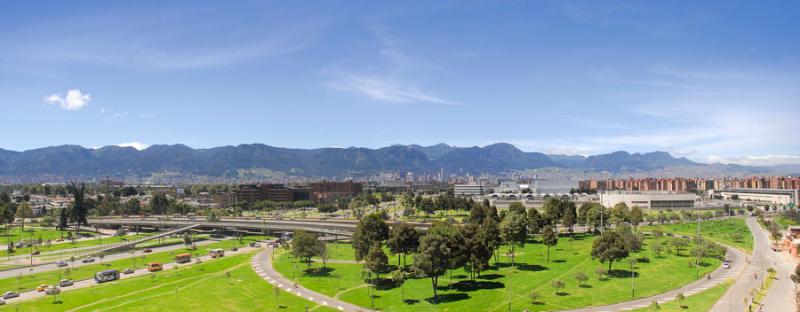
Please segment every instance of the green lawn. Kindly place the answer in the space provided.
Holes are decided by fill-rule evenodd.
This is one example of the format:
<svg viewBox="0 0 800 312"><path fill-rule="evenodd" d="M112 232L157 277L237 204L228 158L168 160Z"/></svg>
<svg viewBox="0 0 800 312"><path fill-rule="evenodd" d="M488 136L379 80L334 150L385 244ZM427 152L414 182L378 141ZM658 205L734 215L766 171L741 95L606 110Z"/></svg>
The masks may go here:
<svg viewBox="0 0 800 312"><path fill-rule="evenodd" d="M426 278L408 280L404 286L406 302L401 299L402 289L388 283L380 285L375 300L375 307L385 311L504 311L508 309L509 298L514 311L529 309L534 311L567 309L616 303L631 299L631 283L629 267L626 261L613 264L614 277L600 279L594 272L597 267L604 266L589 257L593 236L580 237L572 242L566 237L560 238L557 248L551 248L551 262L546 262L546 249L541 243L533 243L519 249L516 261L519 265L514 269L508 265L509 259L503 256L499 267L483 272L476 285L468 283L468 274L460 269L453 272L452 287L448 288L449 276L440 277L439 304L432 304L432 291L430 279ZM362 266L358 264L327 264L332 270L326 273L304 273L305 265L285 253L275 258L275 268L288 278L295 278L304 286L319 292L365 307L370 307L369 290L360 278ZM636 297L643 297L665 292L680 287L697 279L695 268L688 264L693 261L685 255L664 254L662 258L655 257L646 245L640 255L650 257L650 262L636 264L635 273ZM705 265L700 268L700 276L713 270L721 263L715 259L706 259ZM591 279L580 287L573 278L576 272L585 272ZM567 284L557 295L551 285L553 279L560 279ZM531 291L537 291L543 296L532 305L528 295ZM352 249L348 252L337 250L334 254L352 258ZM389 256L390 263L396 262L396 257ZM322 263L314 263L313 267L320 267ZM505 247L500 252L505 253Z"/></svg>
<svg viewBox="0 0 800 312"><path fill-rule="evenodd" d="M44 245L37 247L31 247L17 248L12 255L19 255L30 254L32 250L38 250L42 252L63 250L84 247L96 246L99 247L103 245L120 243L126 240L133 240L146 237L147 235L140 234L140 235L125 236L123 237L119 236L77 241L73 242L65 242L53 243L49 248ZM8 256L7 249L0 250L0 257L4 257Z"/></svg>
<svg viewBox="0 0 800 312"><path fill-rule="evenodd" d="M208 261L202 264L189 266L176 272L171 270L152 274L156 277L144 276L96 285L88 288L65 292L59 296L60 303L54 304L51 297L0 307L0 310L11 310L18 307L20 311L165 311L173 310L194 311L303 311L307 305L309 309L316 307L314 303L282 291L276 299L271 285L259 277L250 266L251 253ZM329 308L320 307L314 311L336 311ZM278 304L284 305L279 309Z"/></svg>
<svg viewBox="0 0 800 312"><path fill-rule="evenodd" d="M660 305L659 312L679 312L677 311L694 312L709 311L714 304L723 296L732 283L732 281L728 281L691 296L689 296L681 302L673 301ZM646 312L653 311L650 307L631 311L633 312Z"/></svg>
<svg viewBox="0 0 800 312"><path fill-rule="evenodd" d="M206 255L210 249L219 248L229 249L235 245L242 246L243 244L231 240L227 241L222 241L206 245L200 246L194 252L187 249L180 249L137 256L135 260L131 258L120 259L112 261L107 261L100 263L99 259L93 264L73 268L65 267L70 269L69 274L63 274L64 269L25 275L18 281L16 277L0 279L0 292L17 289L22 290L32 289L41 284L53 284L58 282L60 278L66 278L77 280L91 278L96 272L108 269L124 270L126 268L138 269L143 268L150 262L159 262L164 263L173 262L175 255L182 253L191 252L194 256L202 255ZM247 239L244 244L248 243Z"/></svg>
<svg viewBox="0 0 800 312"><path fill-rule="evenodd" d="M700 232L705 237L746 251L751 253L753 242L752 235L743 218L732 218L732 219L700 221ZM690 236L694 236L697 229L697 223L681 223L677 224L670 224L649 226L641 227L641 230L648 232L657 227L661 228L666 233L672 233ZM735 238L736 235L740 235L740 239Z"/></svg>

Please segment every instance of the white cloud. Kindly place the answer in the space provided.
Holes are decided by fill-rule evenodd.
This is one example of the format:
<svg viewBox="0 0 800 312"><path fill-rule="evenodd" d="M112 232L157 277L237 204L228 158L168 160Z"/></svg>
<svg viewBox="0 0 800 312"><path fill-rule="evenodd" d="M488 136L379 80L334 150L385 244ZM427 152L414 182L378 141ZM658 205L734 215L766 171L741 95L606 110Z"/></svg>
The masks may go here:
<svg viewBox="0 0 800 312"><path fill-rule="evenodd" d="M117 145L117 146L122 147L132 147L138 150L143 150L150 146L149 145L136 141L131 142L118 144Z"/></svg>
<svg viewBox="0 0 800 312"><path fill-rule="evenodd" d="M62 94L52 94L44 97L43 100L46 103L52 105L58 105L60 108L68 110L79 110L85 107L89 103L91 99L91 95L87 93L85 94L78 89L67 90L66 96L62 96Z"/></svg>

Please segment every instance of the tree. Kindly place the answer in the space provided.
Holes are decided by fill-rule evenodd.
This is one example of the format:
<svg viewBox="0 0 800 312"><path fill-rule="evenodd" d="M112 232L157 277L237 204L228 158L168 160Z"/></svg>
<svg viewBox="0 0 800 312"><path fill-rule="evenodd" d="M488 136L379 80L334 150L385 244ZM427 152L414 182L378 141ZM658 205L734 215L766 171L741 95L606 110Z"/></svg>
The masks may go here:
<svg viewBox="0 0 800 312"><path fill-rule="evenodd" d="M188 231L184 233L183 237L183 241L185 246L191 246L192 242L193 242L191 234Z"/></svg>
<svg viewBox="0 0 800 312"><path fill-rule="evenodd" d="M622 202L615 205L611 210L611 222L618 226L622 223L626 221L629 215L628 206L623 202Z"/></svg>
<svg viewBox="0 0 800 312"><path fill-rule="evenodd" d="M164 193L158 193L153 195L149 203L149 206L151 213L161 215L166 213L169 206L169 201Z"/></svg>
<svg viewBox="0 0 800 312"><path fill-rule="evenodd" d="M304 260L310 269L311 263L311 259L315 254L315 248L318 243L317 237L312 234L302 230L296 231L292 240L291 247L292 247L291 254L294 256Z"/></svg>
<svg viewBox="0 0 800 312"><path fill-rule="evenodd" d="M30 218L33 216L33 212L31 207L29 203L27 202L23 202L17 206L16 217L17 218L22 219L22 221L21 230L24 231L25 220L26 218Z"/></svg>
<svg viewBox="0 0 800 312"><path fill-rule="evenodd" d="M554 289L555 287L555 294L559 294L559 290L564 287L565 287L565 282L561 280L557 279L551 281L551 285Z"/></svg>
<svg viewBox="0 0 800 312"><path fill-rule="evenodd" d="M61 290L59 287L55 286L53 286L50 290L50 295L54 296L53 297L53 303L57 303L58 301L58 295L60 294Z"/></svg>
<svg viewBox="0 0 800 312"><path fill-rule="evenodd" d="M649 306L649 310L652 311L657 311L661 309L659 304L657 300L653 300Z"/></svg>
<svg viewBox="0 0 800 312"><path fill-rule="evenodd" d="M483 240L484 245L491 251L496 254L496 252L502 243L502 238L501 240L499 225L497 221L494 217L490 217L485 219L480 228L481 232L481 236Z"/></svg>
<svg viewBox="0 0 800 312"><path fill-rule="evenodd" d="M638 227L639 223L643 221L643 214L642 209L638 206L633 206L630 211L629 220L633 226L634 230L634 232L638 232Z"/></svg>
<svg viewBox="0 0 800 312"><path fill-rule="evenodd" d="M637 251L641 250L643 242L643 236L640 234L634 233L629 225L625 224L621 224L623 225L618 226L616 230L624 239L626 248L630 251Z"/></svg>
<svg viewBox="0 0 800 312"><path fill-rule="evenodd" d="M601 263L608 262L608 269L610 272L613 262L623 259L628 256L629 251L625 245L624 239L617 231L609 231L601 233L601 236L593 241L591 255L593 259L599 259Z"/></svg>
<svg viewBox="0 0 800 312"><path fill-rule="evenodd" d="M780 239L782 235L779 227L777 223L775 222L770 222L769 227L768 225L768 230L770 233L773 240L776 241Z"/></svg>
<svg viewBox="0 0 800 312"><path fill-rule="evenodd" d="M470 272L470 279L474 282L476 273L479 275L484 268L488 266L488 263L492 256L493 252L484 236L485 232L477 224L470 223L461 228L464 246L466 260L465 270Z"/></svg>
<svg viewBox="0 0 800 312"><path fill-rule="evenodd" d="M527 221L526 217L517 211L510 211L504 218L499 227L502 240L509 245L511 258L513 267L515 264L515 245L524 246L527 235Z"/></svg>
<svg viewBox="0 0 800 312"><path fill-rule="evenodd" d="M404 291L404 283L407 278L408 278L408 274L404 271L403 270L398 268L397 270L391 272L391 279L395 284L400 286L401 290L401 298L402 302L405 302Z"/></svg>
<svg viewBox="0 0 800 312"><path fill-rule="evenodd" d="M352 246L355 251L355 256L356 260L363 260L367 255L372 246L377 245L382 246L384 241L388 239L389 233L389 228L386 224L382 216L378 213L373 213L367 215L360 219L358 224L352 236Z"/></svg>
<svg viewBox="0 0 800 312"><path fill-rule="evenodd" d="M675 298L676 301L678 301L680 307L683 308L684 308L683 301L685 299L685 295L682 293L678 293Z"/></svg>
<svg viewBox="0 0 800 312"><path fill-rule="evenodd" d="M651 244L651 249L656 255L656 256L660 258L662 255L664 248L661 242L657 241Z"/></svg>
<svg viewBox="0 0 800 312"><path fill-rule="evenodd" d="M538 299L542 297L540 293L534 290L535 291L531 291L528 295L531 300L531 304L536 304L538 303Z"/></svg>
<svg viewBox="0 0 800 312"><path fill-rule="evenodd" d="M140 214L141 210L141 205L140 201L136 198L131 198L125 203L124 212L127 214L131 215L135 215Z"/></svg>
<svg viewBox="0 0 800 312"><path fill-rule="evenodd" d="M595 273L598 275L598 279L601 279L603 276L608 274L608 270L602 267L598 267L595 269Z"/></svg>
<svg viewBox="0 0 800 312"><path fill-rule="evenodd" d="M588 281L589 278L586 273L582 272L576 272L574 276L574 278L577 282L580 287L584 282Z"/></svg>
<svg viewBox="0 0 800 312"><path fill-rule="evenodd" d="M437 233L428 232L427 234L421 237L418 252L414 257L414 268L419 276L430 277L434 295L434 301L438 300L437 292L438 278L446 272L448 265L448 261L451 251L447 243L447 238Z"/></svg>
<svg viewBox="0 0 800 312"><path fill-rule="evenodd" d="M674 247L676 255L680 255L681 250L689 245L689 240L685 238L676 236L670 240L670 244Z"/></svg>
<svg viewBox="0 0 800 312"><path fill-rule="evenodd" d="M388 267L388 258L381 247L378 245L374 245L369 251L365 260L365 267L375 274L378 279L380 278L380 274L386 271Z"/></svg>
<svg viewBox="0 0 800 312"><path fill-rule="evenodd" d="M590 225L589 212L593 207L593 203L585 202L578 209L577 219L577 223L581 225Z"/></svg>
<svg viewBox="0 0 800 312"><path fill-rule="evenodd" d="M416 251L419 246L419 233L413 225L406 223L400 223L394 225L389 233L387 244L391 253L398 255L398 267L400 264L400 258L402 254L403 265L405 268L406 264L405 259L407 255Z"/></svg>
<svg viewBox="0 0 800 312"><path fill-rule="evenodd" d="M71 221L76 224L76 229L75 233L77 238L79 236L80 226L83 225L88 225L87 217L88 211L87 207L85 206L84 199L85 184L81 183L80 189L78 189L75 183L71 181L71 190L73 194L73 205L72 212L69 216L73 219Z"/></svg>
<svg viewBox="0 0 800 312"><path fill-rule="evenodd" d="M475 224L479 225L483 223L486 218L489 217L490 212L488 207L478 203L474 203L471 207L470 210L469 223Z"/></svg>
<svg viewBox="0 0 800 312"><path fill-rule="evenodd" d="M543 230L542 239L543 243L547 246L547 259L548 263L550 260L550 249L552 246L556 246L558 242L558 236L555 232L552 226L548 225L546 225Z"/></svg>
<svg viewBox="0 0 800 312"><path fill-rule="evenodd" d="M543 221L542 217L536 208L530 208L527 213L528 223L528 230L529 234L537 234L540 232Z"/></svg>
<svg viewBox="0 0 800 312"><path fill-rule="evenodd" d="M569 232L571 236L573 232L573 226L577 223L577 218L576 207L574 203L570 201L565 201L563 205L563 210L562 225L568 228Z"/></svg>
<svg viewBox="0 0 800 312"><path fill-rule="evenodd" d="M329 253L327 248L327 244L325 242L317 240L317 244L313 247L314 253L317 256L322 260L323 264L323 268L327 268L327 262L329 258Z"/></svg>

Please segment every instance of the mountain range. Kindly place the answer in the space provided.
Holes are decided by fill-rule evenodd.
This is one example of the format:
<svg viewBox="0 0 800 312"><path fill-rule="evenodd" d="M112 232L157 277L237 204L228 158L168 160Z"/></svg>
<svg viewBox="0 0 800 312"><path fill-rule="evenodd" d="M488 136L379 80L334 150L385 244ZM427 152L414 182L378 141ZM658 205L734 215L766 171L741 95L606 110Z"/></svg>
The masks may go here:
<svg viewBox="0 0 800 312"><path fill-rule="evenodd" d="M525 152L508 143L498 143L480 147L459 147L443 144L429 146L411 145L394 145L376 149L352 147L344 148L294 149L258 144L246 144L235 146L223 146L205 149L196 149L183 145L154 145L142 150L130 147L108 146L100 148L86 148L75 145L54 146L18 152L0 149L0 176L5 180L34 181L72 177L144 177L166 173L179 176L200 177L237 178L246 173L258 172L269 175L340 178L372 175L382 171L433 173L443 170L448 174L496 174L520 170L544 168L559 168L612 173L631 173L656 170L665 170L676 167L687 168L718 166L697 163L683 157L677 158L666 152L630 153L622 151L590 156L552 155L536 152ZM756 172L765 168L739 166L735 169Z"/></svg>

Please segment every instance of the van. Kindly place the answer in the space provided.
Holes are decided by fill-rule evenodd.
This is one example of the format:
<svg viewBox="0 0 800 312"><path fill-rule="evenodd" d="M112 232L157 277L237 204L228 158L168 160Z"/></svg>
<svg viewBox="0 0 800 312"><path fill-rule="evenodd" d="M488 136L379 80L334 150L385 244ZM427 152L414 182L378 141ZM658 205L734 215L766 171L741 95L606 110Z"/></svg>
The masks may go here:
<svg viewBox="0 0 800 312"><path fill-rule="evenodd" d="M191 256L193 256L189 253L184 253L176 255L175 260L176 263L187 263L191 261Z"/></svg>
<svg viewBox="0 0 800 312"><path fill-rule="evenodd" d="M157 262L152 262L154 263L149 263L147 266L147 270L151 272L158 271L162 270L163 268L162 264L161 264Z"/></svg>
<svg viewBox="0 0 800 312"><path fill-rule="evenodd" d="M209 254L211 257L212 258L216 258L223 257L224 255L224 250L222 249L212 249L209 253Z"/></svg>
<svg viewBox="0 0 800 312"><path fill-rule="evenodd" d="M95 282L100 283L116 280L118 280L120 275L118 270L104 270L106 271L97 272L94 277Z"/></svg>

